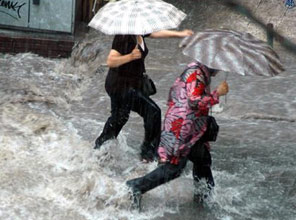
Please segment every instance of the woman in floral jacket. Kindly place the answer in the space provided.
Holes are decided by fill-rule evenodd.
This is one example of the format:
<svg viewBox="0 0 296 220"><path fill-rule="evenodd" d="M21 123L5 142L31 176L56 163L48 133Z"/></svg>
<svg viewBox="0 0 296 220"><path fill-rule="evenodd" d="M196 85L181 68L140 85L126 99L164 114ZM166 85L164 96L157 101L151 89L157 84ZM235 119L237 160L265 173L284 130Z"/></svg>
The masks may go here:
<svg viewBox="0 0 296 220"><path fill-rule="evenodd" d="M202 137L205 132L207 127L207 123L206 119L210 108L219 102L219 97L228 93L228 86L225 81L220 84L216 90L210 93L210 88L211 76L215 75L217 71L209 68L201 64L196 61L188 65L186 70L176 80L170 90L168 104L168 109L166 113L162 130L160 144L158 150L160 166L150 173L142 177L127 181L127 185L132 189L134 195L140 195L160 185L178 177L186 165L188 158L194 163L193 172L194 181L198 182L201 178L205 178L210 189L214 186L214 182L210 168L211 164L211 156L209 152L210 147L209 143L203 141Z"/></svg>

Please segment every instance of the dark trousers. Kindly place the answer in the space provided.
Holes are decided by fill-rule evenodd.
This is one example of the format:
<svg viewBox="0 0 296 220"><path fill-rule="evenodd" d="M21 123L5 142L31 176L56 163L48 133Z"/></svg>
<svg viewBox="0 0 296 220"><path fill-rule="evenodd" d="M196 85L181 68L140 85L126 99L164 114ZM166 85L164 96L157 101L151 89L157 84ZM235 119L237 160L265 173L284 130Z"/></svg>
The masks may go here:
<svg viewBox="0 0 296 220"><path fill-rule="evenodd" d="M188 159L193 162L193 177L195 181L199 182L203 178L205 178L207 182L209 188L214 188L214 181L211 170L211 156L209 151L204 144L198 142L193 146L192 146L190 154L185 158L181 158L177 166L169 163L163 164L159 166L154 170L143 177L137 178L127 181L127 185L133 188L134 191L140 191L142 194L158 186L176 178L180 176L187 163Z"/></svg>
<svg viewBox="0 0 296 220"><path fill-rule="evenodd" d="M160 138L161 126L161 111L157 104L151 99L143 94L140 90L130 89L120 94L109 94L111 101L111 115L108 119L101 134L96 141L96 145L100 145L107 140L117 137L123 126L125 125L129 118L130 111L136 112L143 118L144 122L145 135L144 142L142 147L152 148L155 150L159 143ZM146 151L149 149L142 149L142 151Z"/></svg>

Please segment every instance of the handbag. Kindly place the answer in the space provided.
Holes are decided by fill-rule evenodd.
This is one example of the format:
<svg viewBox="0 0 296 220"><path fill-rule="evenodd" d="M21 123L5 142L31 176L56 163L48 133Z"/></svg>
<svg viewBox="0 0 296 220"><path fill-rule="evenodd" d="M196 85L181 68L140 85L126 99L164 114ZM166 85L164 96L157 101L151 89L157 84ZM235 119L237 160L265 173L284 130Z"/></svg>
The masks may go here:
<svg viewBox="0 0 296 220"><path fill-rule="evenodd" d="M142 93L143 91L144 95L149 96L156 94L157 91L154 83L150 77L146 74L144 74L143 76L143 80Z"/></svg>
<svg viewBox="0 0 296 220"><path fill-rule="evenodd" d="M219 130L219 126L216 121L214 117L209 115L208 117L207 115L207 129L204 134L202 138L204 142L212 141L215 142L217 138Z"/></svg>

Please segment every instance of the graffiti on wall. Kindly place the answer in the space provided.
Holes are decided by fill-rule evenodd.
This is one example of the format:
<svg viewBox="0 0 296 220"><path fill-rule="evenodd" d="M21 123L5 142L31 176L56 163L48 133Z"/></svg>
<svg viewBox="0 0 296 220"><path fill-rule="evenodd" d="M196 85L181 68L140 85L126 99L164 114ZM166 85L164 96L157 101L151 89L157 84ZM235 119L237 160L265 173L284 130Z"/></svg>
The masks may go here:
<svg viewBox="0 0 296 220"><path fill-rule="evenodd" d="M21 8L27 3L20 3L17 1L0 0L0 13L3 13L17 20L21 19L21 13L20 15Z"/></svg>

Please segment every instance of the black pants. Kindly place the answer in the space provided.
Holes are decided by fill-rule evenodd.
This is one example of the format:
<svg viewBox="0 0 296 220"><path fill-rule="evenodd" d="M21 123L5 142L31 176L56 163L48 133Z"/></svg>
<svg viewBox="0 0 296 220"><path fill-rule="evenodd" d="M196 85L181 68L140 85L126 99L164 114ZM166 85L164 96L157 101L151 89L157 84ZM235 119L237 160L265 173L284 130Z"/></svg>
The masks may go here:
<svg viewBox="0 0 296 220"><path fill-rule="evenodd" d="M214 188L214 181L211 170L211 157L210 153L206 147L201 142L197 142L192 148L190 153L187 158L181 158L177 166L169 163L163 164L159 166L154 170L143 177L137 178L127 181L127 185L133 188L134 191L140 191L142 194L158 186L176 178L180 176L182 172L186 165L188 159L192 161L194 165L193 166L193 177L195 181L199 181L203 178L205 178L207 182L209 188Z"/></svg>
<svg viewBox="0 0 296 220"><path fill-rule="evenodd" d="M129 118L130 111L136 112L143 118L144 122L145 135L144 142L142 147L152 148L155 150L159 143L160 138L161 126L161 111L157 104L153 100L143 94L140 90L130 89L125 92L120 94L110 94L111 102L111 115L108 119L104 127L103 131L96 141L96 145L100 145L107 140L117 137L123 126L125 125ZM146 151L149 149L142 149L142 151Z"/></svg>

